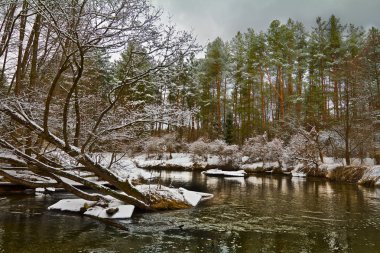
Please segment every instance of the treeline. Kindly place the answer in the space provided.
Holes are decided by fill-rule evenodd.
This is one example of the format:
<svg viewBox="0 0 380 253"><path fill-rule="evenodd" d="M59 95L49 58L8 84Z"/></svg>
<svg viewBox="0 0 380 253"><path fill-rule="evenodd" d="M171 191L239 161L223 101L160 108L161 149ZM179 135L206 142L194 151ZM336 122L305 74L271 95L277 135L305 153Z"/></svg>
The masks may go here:
<svg viewBox="0 0 380 253"><path fill-rule="evenodd" d="M107 145L117 149L123 148L112 143L117 141L123 144L147 134L158 136L174 130L179 138L191 142L201 138L208 140L224 139L228 144L243 144L247 139L267 133L270 139L277 136L287 142L301 128L306 130L329 131L338 139L346 157L353 153L360 153L362 157L373 149L373 131L372 122L380 106L380 31L376 28L364 29L351 24L342 24L338 17L332 16L327 20L317 18L314 26L308 31L302 23L290 19L284 24L277 20L273 21L267 30L259 32L249 29L244 33L238 32L230 42L217 38L208 44L203 58L196 58L196 47L181 46L181 39L165 46L161 41L175 33L169 29L166 34L132 33L120 33L115 24L110 27L113 36L118 36L118 41L106 40L102 46L95 45L97 40L79 40L80 34L70 34L75 28L91 38L91 31L86 31L82 23L85 19L79 18L77 23L68 19L58 19L51 23L44 9L48 8L59 9L59 5L52 2L50 7L40 4L35 6L26 1L16 1L1 6L0 81L0 92L5 96L23 97L31 103L37 103L41 108L39 116L47 126L47 115L64 106L64 111L55 114L59 117L50 118L52 129L63 130L66 139L73 138L77 146L84 142L94 125L85 123L107 107L110 101L117 98L107 122L99 127L106 131L110 125L132 126L129 122L142 122L137 127L102 138L97 139L99 147ZM111 63L109 53L124 46L120 60ZM147 20L153 22L159 19L159 11ZM185 33L182 41L192 40ZM43 107L50 109L43 118ZM184 112L193 112L183 117L177 115ZM64 15L76 15L76 9L72 9L73 13ZM171 116L163 115L170 110ZM171 49L176 54L168 54ZM125 22L120 16L120 23ZM62 26L57 27L54 22Z"/></svg>
<svg viewBox="0 0 380 253"><path fill-rule="evenodd" d="M252 28L244 33L238 32L231 41L222 41L219 37L207 45L205 57L197 61L195 68L186 70L186 74L173 83L171 93L173 97L172 102L185 104L190 108L195 106L201 108L195 122L197 132L195 139L200 136L212 139L224 137L230 142L241 144L248 138L267 131L274 134L279 131L284 135L289 124L311 128L315 126L320 130L334 128L344 135L351 135L362 129L367 132L373 112L380 108L380 34L377 28L366 30L351 24L344 26L336 16L331 16L328 21L317 17L315 26L308 33L302 23L289 19L286 24L281 24L277 19L273 21L266 32L255 32ZM188 91L196 86L196 94ZM232 130L233 136L226 136Z"/></svg>

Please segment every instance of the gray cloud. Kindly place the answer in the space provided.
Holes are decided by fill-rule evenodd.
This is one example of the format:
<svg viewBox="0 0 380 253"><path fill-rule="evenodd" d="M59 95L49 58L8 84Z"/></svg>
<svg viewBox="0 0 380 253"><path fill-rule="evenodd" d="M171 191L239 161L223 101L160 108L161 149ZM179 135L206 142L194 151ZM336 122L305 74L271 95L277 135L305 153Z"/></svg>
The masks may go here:
<svg viewBox="0 0 380 253"><path fill-rule="evenodd" d="M316 17L320 16L326 20L332 13L340 18L342 23L350 23L367 28L371 26L380 27L380 20L379 16L380 4L380 0L152 0L153 4L161 7L172 16L172 20L177 24L179 28L187 30L192 30L197 37L200 43L204 44L218 36L224 39L230 39L235 35L237 31L244 31L248 28L252 28L256 31L266 30L272 20L277 19L285 23L288 18L303 22L308 29L314 25Z"/></svg>

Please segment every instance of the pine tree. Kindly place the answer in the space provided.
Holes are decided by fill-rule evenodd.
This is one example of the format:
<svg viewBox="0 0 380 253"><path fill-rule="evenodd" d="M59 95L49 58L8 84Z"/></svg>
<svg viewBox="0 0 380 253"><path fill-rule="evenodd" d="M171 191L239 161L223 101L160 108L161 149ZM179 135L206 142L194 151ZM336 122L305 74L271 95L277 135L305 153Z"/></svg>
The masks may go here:
<svg viewBox="0 0 380 253"><path fill-rule="evenodd" d="M224 135L226 143L230 145L234 143L234 128L233 119L233 115L231 111L230 110L227 114L227 115L224 128Z"/></svg>

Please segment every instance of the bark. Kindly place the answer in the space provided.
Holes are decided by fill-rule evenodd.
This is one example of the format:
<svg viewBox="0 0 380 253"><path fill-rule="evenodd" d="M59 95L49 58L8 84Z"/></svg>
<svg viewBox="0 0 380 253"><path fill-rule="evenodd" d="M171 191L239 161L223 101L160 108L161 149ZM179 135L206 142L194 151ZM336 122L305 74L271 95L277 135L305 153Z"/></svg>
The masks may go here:
<svg viewBox="0 0 380 253"><path fill-rule="evenodd" d="M261 122L262 130L266 129L266 108L265 104L264 87L264 73L261 72L260 75L260 87L261 105Z"/></svg>
<svg viewBox="0 0 380 253"><path fill-rule="evenodd" d="M282 67L278 67L278 74L277 79L278 77L279 91L278 97L279 99L279 120L284 121L285 113L284 93L284 83L283 78Z"/></svg>
<svg viewBox="0 0 380 253"><path fill-rule="evenodd" d="M30 86L32 89L36 87L38 78L37 69L37 60L39 44L39 38L41 26L41 21L42 17L41 14L37 14L34 25L33 29L34 33L31 60L30 79Z"/></svg>
<svg viewBox="0 0 380 253"><path fill-rule="evenodd" d="M27 12L28 2L25 0L23 2L20 23L19 32L18 51L17 64L15 76L15 96L20 95L20 93L22 89L22 72L23 66L22 62L23 56L23 45L25 34L25 30L27 18L26 16Z"/></svg>

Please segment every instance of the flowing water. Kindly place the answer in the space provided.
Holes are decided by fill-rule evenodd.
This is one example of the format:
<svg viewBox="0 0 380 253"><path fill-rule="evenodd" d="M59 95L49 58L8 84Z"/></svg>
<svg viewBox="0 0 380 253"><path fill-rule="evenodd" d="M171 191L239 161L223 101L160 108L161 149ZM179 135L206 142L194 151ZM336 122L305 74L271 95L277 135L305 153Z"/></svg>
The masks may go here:
<svg viewBox="0 0 380 253"><path fill-rule="evenodd" d="M54 252L236 252L354 252L373 253L380 252L380 189L366 188L355 185L328 182L323 180L269 176L252 176L246 179L234 178L210 178L199 173L183 172L163 172L160 182L184 187L193 190L213 193L215 197L192 209L154 213L135 213L133 218L124 222L130 231L121 231L90 218L72 214L65 214L47 211L47 207L61 198L73 197L65 192L42 196L24 195L0 195L0 253L7 252Z"/></svg>

